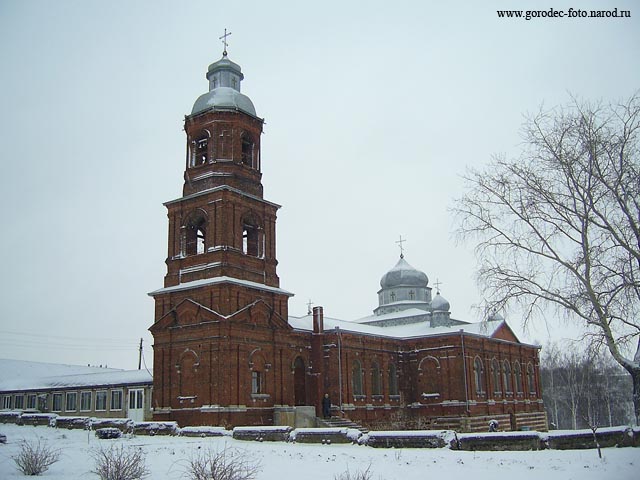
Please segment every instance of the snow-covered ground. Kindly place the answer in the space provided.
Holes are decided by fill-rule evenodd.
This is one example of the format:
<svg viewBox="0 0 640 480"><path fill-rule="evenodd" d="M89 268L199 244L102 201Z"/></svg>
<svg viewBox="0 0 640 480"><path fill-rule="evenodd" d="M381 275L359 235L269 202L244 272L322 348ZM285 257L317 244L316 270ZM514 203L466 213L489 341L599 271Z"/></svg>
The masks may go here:
<svg viewBox="0 0 640 480"><path fill-rule="evenodd" d="M331 480L348 469L352 473L370 466L371 480L407 480L431 478L481 480L606 480L635 480L640 478L640 448L609 448L603 450L603 459L599 459L596 450L559 451L552 450L525 452L465 452L446 449L378 449L355 445L331 445L245 442L226 437L200 438L141 436L111 440L98 440L92 432L0 424L0 433L7 435L9 443L0 445L0 479L25 478L16 469L11 457L18 452L20 440L42 440L62 450L62 457L42 478L62 480L98 478L89 472L93 469L92 452L103 446L124 445L128 448L143 448L151 479L184 479L185 460L203 449L221 450L225 448L239 449L262 465L256 480L272 480L286 478L303 478L307 480Z"/></svg>

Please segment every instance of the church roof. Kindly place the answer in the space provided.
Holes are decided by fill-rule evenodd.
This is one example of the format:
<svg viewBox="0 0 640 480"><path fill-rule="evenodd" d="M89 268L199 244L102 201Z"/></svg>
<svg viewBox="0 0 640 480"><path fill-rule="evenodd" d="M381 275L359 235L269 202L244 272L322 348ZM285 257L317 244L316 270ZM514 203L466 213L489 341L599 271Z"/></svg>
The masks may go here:
<svg viewBox="0 0 640 480"><path fill-rule="evenodd" d="M414 268L401 256L399 260L393 268L383 275L380 281L380 286L384 289L402 286L415 287L426 287L428 284L428 278L425 273Z"/></svg>
<svg viewBox="0 0 640 480"><path fill-rule="evenodd" d="M181 283L175 286L165 287L148 293L149 296L154 296L160 294L185 290L221 283L230 283L240 285L259 290L282 294L289 296L293 296L294 294L278 287L274 287L259 283L226 276L222 276L220 277L206 278L204 279Z"/></svg>
<svg viewBox="0 0 640 480"><path fill-rule="evenodd" d="M257 116L255 108L249 97L230 87L218 87L198 97L192 109L192 115L211 109L216 110L238 110L253 116Z"/></svg>
<svg viewBox="0 0 640 480"><path fill-rule="evenodd" d="M431 310L436 311L446 312L450 311L450 304L444 297L440 295L440 292L437 292L435 297L431 300Z"/></svg>
<svg viewBox="0 0 640 480"><path fill-rule="evenodd" d="M463 323L446 327L431 327L425 322L416 322L404 325L388 326L384 327L360 323L356 322L342 320L324 316L324 332L329 333L338 328L343 332L399 339L413 339L433 336L464 333L491 338L501 327L506 326L506 321L490 321L474 323ZM311 332L313 328L313 315L307 315L302 317L289 317L289 323L294 329ZM395 312L403 315L408 312Z"/></svg>
<svg viewBox="0 0 640 480"><path fill-rule="evenodd" d="M255 107L249 97L241 93L240 84L244 77L241 71L241 67L229 59L225 50L221 59L211 64L208 69L206 77L209 81L209 91L199 97L194 104L191 114L194 115L211 109L216 110L226 110L241 111L255 117L256 113Z"/></svg>

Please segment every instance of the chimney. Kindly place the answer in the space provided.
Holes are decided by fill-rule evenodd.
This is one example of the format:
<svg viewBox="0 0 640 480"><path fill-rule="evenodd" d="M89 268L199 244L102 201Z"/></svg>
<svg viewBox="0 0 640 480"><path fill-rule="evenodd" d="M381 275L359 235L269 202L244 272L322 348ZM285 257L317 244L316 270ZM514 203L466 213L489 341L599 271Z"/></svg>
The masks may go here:
<svg viewBox="0 0 640 480"><path fill-rule="evenodd" d="M323 318L323 306L318 306L313 308L313 333L323 333L324 329Z"/></svg>

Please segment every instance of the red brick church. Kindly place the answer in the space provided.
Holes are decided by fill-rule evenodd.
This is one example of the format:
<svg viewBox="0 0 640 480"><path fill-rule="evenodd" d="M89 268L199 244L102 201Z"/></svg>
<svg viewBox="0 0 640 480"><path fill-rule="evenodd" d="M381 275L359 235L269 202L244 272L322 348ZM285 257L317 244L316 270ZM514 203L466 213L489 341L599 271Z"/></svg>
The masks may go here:
<svg viewBox="0 0 640 480"><path fill-rule="evenodd" d="M370 427L453 428L460 430L485 430L489 419L498 418L502 428L546 427L539 377L538 347L521 343L498 313L477 324L452 319L449 304L437 291L434 296L426 274L410 266L402 255L397 264L382 277L378 298L379 305L370 316L352 322L324 317L322 307L314 307L312 316L290 317L288 311L289 292L281 289L276 270L276 222L279 206L263 198L260 140L264 120L258 116L251 100L241 92L242 68L228 58L226 48L222 58L208 67L209 91L198 98L185 121L187 148L182 197L166 202L169 222L167 270L164 287L149 294L155 299L155 321L150 330L154 338L154 420L176 420L182 425L269 425L296 422L296 412L311 411L321 416L321 398L328 392L334 416L343 416Z"/></svg>

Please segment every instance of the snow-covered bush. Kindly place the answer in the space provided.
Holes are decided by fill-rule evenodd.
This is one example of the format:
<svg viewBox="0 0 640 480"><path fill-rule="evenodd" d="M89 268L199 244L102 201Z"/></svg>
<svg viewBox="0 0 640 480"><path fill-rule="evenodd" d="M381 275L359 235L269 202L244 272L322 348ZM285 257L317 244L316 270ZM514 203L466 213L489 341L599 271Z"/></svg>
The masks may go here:
<svg viewBox="0 0 640 480"><path fill-rule="evenodd" d="M145 478L150 474L146 466L144 452L138 448L126 448L123 444L117 447L115 445L108 449L102 448L95 450L92 455L95 462L95 469L91 472L98 475L101 480L137 480Z"/></svg>
<svg viewBox="0 0 640 480"><path fill-rule="evenodd" d="M334 475L334 480L371 480L372 478L371 466L369 465L366 470L362 471L356 471L355 473L351 473L347 468L347 471L335 476Z"/></svg>
<svg viewBox="0 0 640 480"><path fill-rule="evenodd" d="M223 427L215 426L187 426L179 429L179 435L186 437L212 437L225 436L229 436L233 433Z"/></svg>
<svg viewBox="0 0 640 480"><path fill-rule="evenodd" d="M248 452L229 448L218 451L210 450L202 450L195 453L186 461L185 476L191 480L251 480L255 478L261 468L260 462L248 456Z"/></svg>
<svg viewBox="0 0 640 480"><path fill-rule="evenodd" d="M133 426L133 433L136 435L147 435L151 436L158 435L177 435L179 431L177 422L171 421L165 422L135 422Z"/></svg>
<svg viewBox="0 0 640 480"><path fill-rule="evenodd" d="M16 456L12 457L19 471L28 476L37 476L47 471L51 465L57 462L60 457L60 451L51 447L45 442L39 440L35 442L25 440L22 442L20 451Z"/></svg>
<svg viewBox="0 0 640 480"><path fill-rule="evenodd" d="M96 429L95 434L99 439L114 439L119 438L123 435L120 429L112 427L107 427L103 428Z"/></svg>

